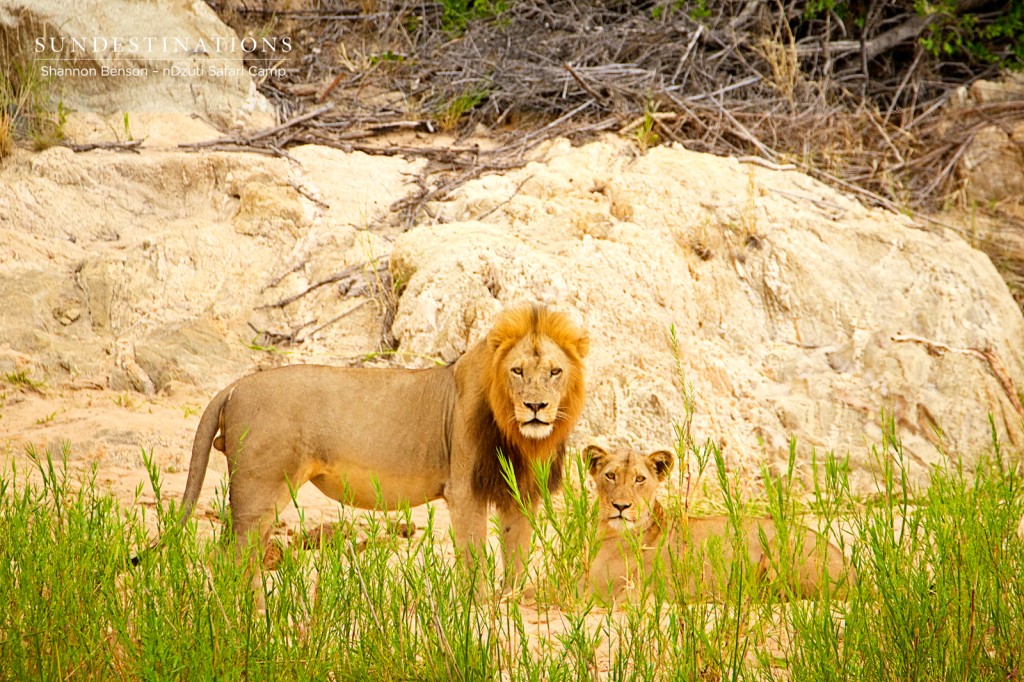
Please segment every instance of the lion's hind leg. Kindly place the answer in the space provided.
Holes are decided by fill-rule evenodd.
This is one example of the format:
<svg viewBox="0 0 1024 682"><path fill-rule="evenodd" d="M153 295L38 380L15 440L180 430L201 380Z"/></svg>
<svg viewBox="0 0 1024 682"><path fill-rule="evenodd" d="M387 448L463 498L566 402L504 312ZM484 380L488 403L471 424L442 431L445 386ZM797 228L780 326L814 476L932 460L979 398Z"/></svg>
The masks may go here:
<svg viewBox="0 0 1024 682"><path fill-rule="evenodd" d="M247 569L251 575L252 587L262 607L263 595L263 554L267 547L270 533L280 513L293 499L299 488L307 481L302 478L288 476L283 473L274 476L265 471L258 471L233 466L234 471L230 473L229 493L231 533L234 537L236 557L239 562L247 565Z"/></svg>

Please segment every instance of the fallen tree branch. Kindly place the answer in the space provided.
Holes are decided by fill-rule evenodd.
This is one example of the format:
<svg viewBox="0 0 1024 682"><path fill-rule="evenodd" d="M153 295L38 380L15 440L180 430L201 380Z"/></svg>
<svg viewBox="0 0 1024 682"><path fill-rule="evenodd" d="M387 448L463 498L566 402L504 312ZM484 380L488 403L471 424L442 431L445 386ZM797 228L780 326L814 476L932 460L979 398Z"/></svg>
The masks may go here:
<svg viewBox="0 0 1024 682"><path fill-rule="evenodd" d="M179 148L192 149L215 147L222 145L250 145L257 141L273 136L287 129L308 121L334 109L334 103L329 103L323 106L295 117L279 125L261 130L249 135L242 135L230 136L194 143L183 143L178 145Z"/></svg>

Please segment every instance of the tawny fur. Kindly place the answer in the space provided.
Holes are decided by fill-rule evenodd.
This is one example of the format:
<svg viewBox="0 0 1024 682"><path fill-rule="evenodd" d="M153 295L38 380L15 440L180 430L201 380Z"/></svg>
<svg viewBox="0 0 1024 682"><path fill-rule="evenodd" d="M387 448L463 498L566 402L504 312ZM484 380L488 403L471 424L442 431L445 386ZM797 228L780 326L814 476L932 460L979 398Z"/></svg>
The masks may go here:
<svg viewBox="0 0 1024 682"><path fill-rule="evenodd" d="M182 507L184 523L198 499L213 444L227 455L232 523L240 551L255 539L265 541L276 512L290 502L292 493L309 481L332 498L357 507L388 509L417 505L441 498L447 502L460 554L484 544L488 505L496 504L501 518L507 570L514 576L521 568L529 542L530 526L509 493L509 488L498 472L498 449L512 461L519 486L536 505L536 486L528 462L545 459L552 464L552 485L559 483L564 445L578 419L584 399L584 360L590 339L564 315L535 305L510 309L499 315L488 335L450 366L416 370L290 366L246 376L218 393L202 416L196 433Z"/></svg>
<svg viewBox="0 0 1024 682"><path fill-rule="evenodd" d="M586 592L606 602L623 601L642 591L644 583L656 578L665 586L667 597L714 598L723 596L725 576L715 572L709 557L709 545L716 544L726 567L734 560L735 532L726 516L681 519L673 523L656 497L658 487L672 469L674 456L665 450L646 455L623 448L610 453L594 445L584 451L590 462L590 472L597 488L599 512L598 538L600 545L586 578ZM832 595L842 596L853 573L840 548L811 529L793 523L786 546L792 550L782 559L777 529L770 518L742 518L739 548L746 553L748 574L764 589L777 589L777 597L818 598L827 582ZM681 576L676 572L688 569L693 573ZM688 562L688 556L699 557Z"/></svg>

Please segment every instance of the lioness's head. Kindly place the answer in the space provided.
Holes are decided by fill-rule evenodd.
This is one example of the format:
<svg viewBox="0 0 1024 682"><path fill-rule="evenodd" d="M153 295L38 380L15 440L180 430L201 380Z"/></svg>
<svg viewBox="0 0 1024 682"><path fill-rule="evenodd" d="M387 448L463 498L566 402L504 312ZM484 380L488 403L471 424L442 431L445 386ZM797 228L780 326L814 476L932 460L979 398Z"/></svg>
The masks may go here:
<svg viewBox="0 0 1024 682"><path fill-rule="evenodd" d="M488 396L495 420L505 437L528 452L540 451L549 442L564 442L580 414L584 396L584 371L582 361L589 351L589 338L585 331L575 326L566 315L538 306L511 308L499 316L487 338L488 347L492 353Z"/></svg>
<svg viewBox="0 0 1024 682"><path fill-rule="evenodd" d="M653 509L658 486L668 475L674 463L674 454L664 450L659 450L646 455L627 449L613 449L612 453L592 444L584 450L584 456L589 458L589 471L596 484L599 504L599 520L602 525L618 531L642 530L647 526Z"/></svg>

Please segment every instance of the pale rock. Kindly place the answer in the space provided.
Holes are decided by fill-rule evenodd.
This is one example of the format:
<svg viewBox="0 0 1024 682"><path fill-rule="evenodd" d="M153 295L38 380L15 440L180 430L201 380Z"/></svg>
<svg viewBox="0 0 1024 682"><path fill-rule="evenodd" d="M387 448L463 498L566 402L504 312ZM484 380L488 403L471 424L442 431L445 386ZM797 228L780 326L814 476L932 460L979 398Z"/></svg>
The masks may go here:
<svg viewBox="0 0 1024 682"><path fill-rule="evenodd" d="M244 64L238 37L206 3L195 0L156 0L148 3L129 0L34 0L27 2L0 0L0 33L10 44L21 43L21 52L46 61L46 65L58 68L94 69L96 76L54 75L54 107L58 99L66 109L107 114L126 112L170 112L199 115L223 129L258 128L273 125L276 119L268 102L258 91ZM144 75L103 75L103 69L140 69Z"/></svg>
<svg viewBox="0 0 1024 682"><path fill-rule="evenodd" d="M347 362L380 348L380 320L368 293L344 299L335 288L323 287L281 309L271 305L351 266L389 257L391 241L365 228L392 202L404 196L420 163L367 157L369 170L337 150L293 149L297 163L256 154L149 150L129 155L101 151L77 154L66 148L52 148L36 154L20 151L0 165L0 345L13 368L24 354L33 358L34 373L54 384L79 380L120 390L158 392L173 382L190 382L210 391L271 360ZM301 348L275 350L255 329L284 334L295 328L309 332L357 306L340 324L326 326Z"/></svg>
<svg viewBox="0 0 1024 682"><path fill-rule="evenodd" d="M930 465L947 461L943 451L972 460L990 445L988 414L993 413L1001 437L1021 445L1020 417L984 360L968 353L931 354L925 341L994 351L1018 388L1024 379L1019 351L1024 320L988 258L954 234L925 232L903 216L872 210L801 174L769 170L674 147L658 147L639 157L628 142L610 139L573 149L567 142L550 146L545 159L502 177L475 180L430 208L444 224L417 227L397 239L391 262L396 276L408 282L393 328L401 349L413 357L452 359L483 334L497 309L518 301L541 301L570 312L585 321L594 341L588 363L590 396L576 439L632 435L645 447L671 445L684 418L682 382L692 383L696 399L695 436L723 442L726 462L756 476L763 464L774 465L786 456L790 439L796 437L805 476L812 449L850 456L858 489L869 489L873 463L870 446L881 441L881 412L893 413L915 481L925 479ZM674 327L679 343L680 374L668 339ZM708 249L703 259L692 246L699 238Z"/></svg>

